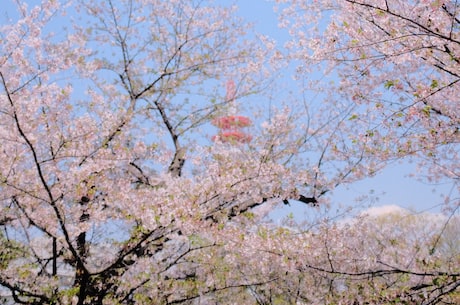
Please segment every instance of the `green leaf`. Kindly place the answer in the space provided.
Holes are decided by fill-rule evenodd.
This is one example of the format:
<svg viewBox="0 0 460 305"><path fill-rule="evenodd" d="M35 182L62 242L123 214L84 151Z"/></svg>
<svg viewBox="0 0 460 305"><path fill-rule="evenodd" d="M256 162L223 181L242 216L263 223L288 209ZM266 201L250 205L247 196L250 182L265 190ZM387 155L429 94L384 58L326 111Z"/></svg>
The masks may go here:
<svg viewBox="0 0 460 305"><path fill-rule="evenodd" d="M384 88L387 89L389 89L395 85L395 82L391 80L387 80L384 84Z"/></svg>
<svg viewBox="0 0 460 305"><path fill-rule="evenodd" d="M428 105L426 105L422 110L423 113L428 117L430 117L430 115L432 107Z"/></svg>
<svg viewBox="0 0 460 305"><path fill-rule="evenodd" d="M358 118L358 115L357 114L353 114L348 120L354 120Z"/></svg>
<svg viewBox="0 0 460 305"><path fill-rule="evenodd" d="M188 237L189 241L192 246L200 247L201 246L207 245L207 243L208 243L206 239L198 235L194 234Z"/></svg>

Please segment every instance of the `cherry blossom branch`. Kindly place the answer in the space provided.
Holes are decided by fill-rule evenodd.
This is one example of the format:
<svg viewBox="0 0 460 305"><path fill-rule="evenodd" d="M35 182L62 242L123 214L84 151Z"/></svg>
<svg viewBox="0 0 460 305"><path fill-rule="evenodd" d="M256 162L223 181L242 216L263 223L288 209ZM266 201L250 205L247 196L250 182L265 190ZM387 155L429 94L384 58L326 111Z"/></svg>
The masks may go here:
<svg viewBox="0 0 460 305"><path fill-rule="evenodd" d="M52 304L51 299L42 294L32 292L32 289L28 290L22 288L17 285L8 283L8 282L0 278L0 285L8 289L12 294L13 301L19 304L37 305L42 304Z"/></svg>
<svg viewBox="0 0 460 305"><path fill-rule="evenodd" d="M258 282L239 284L227 285L223 287L213 287L209 289L201 293L205 295L206 295L217 292L236 288L252 288L256 286L260 286L265 285L269 283L274 282L279 278L277 277L273 278L270 278L266 280L262 281L256 281ZM181 298L180 298L173 300L168 300L166 304L179 304L194 300L200 297L200 294L197 294L192 296Z"/></svg>
<svg viewBox="0 0 460 305"><path fill-rule="evenodd" d="M16 110L12 97L8 89L4 75L1 71L0 76L8 100L12 109L13 113L13 118L15 122L16 127L20 135L26 143L32 155L35 167L40 180L43 187L49 198L49 203L53 210L59 223L60 228L64 234L66 242L70 250L78 262L82 263L81 259L72 244L70 236L65 225L64 218L59 209L56 203L62 199L61 197L55 199L48 184L44 176L41 164L38 159L38 156L34 146L27 136L23 130L18 116Z"/></svg>
<svg viewBox="0 0 460 305"><path fill-rule="evenodd" d="M426 32L432 34L433 36L441 38L455 43L460 44L460 40L456 40L449 36L444 35L438 32L436 32L417 21L411 18L406 17L401 14L398 13L391 10L388 6L384 9L373 5L368 3L364 3L352 0L345 0L346 2L360 6L366 7L375 10L381 10L393 16L401 19L422 29Z"/></svg>

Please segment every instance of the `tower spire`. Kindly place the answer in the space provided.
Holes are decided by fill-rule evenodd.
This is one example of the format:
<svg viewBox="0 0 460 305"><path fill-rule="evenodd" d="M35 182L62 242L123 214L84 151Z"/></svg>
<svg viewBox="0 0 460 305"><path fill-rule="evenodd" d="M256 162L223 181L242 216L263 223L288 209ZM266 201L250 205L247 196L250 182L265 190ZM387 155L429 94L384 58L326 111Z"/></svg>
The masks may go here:
<svg viewBox="0 0 460 305"><path fill-rule="evenodd" d="M219 131L216 136L213 137L213 141L218 141L226 143L234 144L239 143L247 143L251 141L252 137L243 129L253 124L247 116L237 115L237 111L235 103L236 95L236 88L235 84L233 80L229 80L226 84L226 100L225 102L229 104L229 111L228 115L216 118L212 122L213 125L217 127Z"/></svg>

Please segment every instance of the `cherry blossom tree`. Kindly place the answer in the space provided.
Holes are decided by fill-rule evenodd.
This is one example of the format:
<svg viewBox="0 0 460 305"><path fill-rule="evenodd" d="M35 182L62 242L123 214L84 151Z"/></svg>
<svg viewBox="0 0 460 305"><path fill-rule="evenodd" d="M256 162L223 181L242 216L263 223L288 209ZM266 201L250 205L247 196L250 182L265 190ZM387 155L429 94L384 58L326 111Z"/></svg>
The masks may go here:
<svg viewBox="0 0 460 305"><path fill-rule="evenodd" d="M254 235L258 224L279 203L297 200L310 205L320 204L324 195L335 186L351 178L363 159L362 155L328 156L325 148L342 134L337 131L345 114L332 111L324 121L309 120L310 109L303 103L271 108L256 102L253 126L248 125L249 109L238 102L257 94L263 100L263 90L271 84L279 56L271 40L261 35L250 41L245 35L246 25L234 16L234 10L205 1L176 0L172 1L146 0L67 1L43 0L39 5L29 7L20 1L12 1L0 29L0 136L1 242L0 287L10 302L21 304L168 304L231 301L234 294L253 299L252 289L274 281L272 277L251 276L238 270L245 264L241 253L251 253L252 245L242 246L248 237ZM252 141L210 141L215 129L212 124L238 107L241 114L231 124L244 125ZM222 83L229 79L236 81L231 103L223 97ZM259 273L265 275L270 262L262 259ZM318 152L316 160L310 152Z"/></svg>
<svg viewBox="0 0 460 305"><path fill-rule="evenodd" d="M434 302L453 300L458 281L458 256L446 233L435 237L422 229L414 240L405 235L421 225L413 220L398 229L363 217L348 225L318 221L301 230L266 223L266 216L280 204L296 200L311 206L327 206L326 195L338 185L371 175L382 166L381 160L417 153L442 169L442 176L458 177L454 154L457 122L454 93L455 55L451 66L439 64L455 53L456 17L455 4L435 5L430 9L451 19L451 34L440 23L433 26L434 42L448 35L452 40L438 46L420 69L416 69L417 57L392 62L401 55L419 52L420 46L401 52L406 42L386 36L389 52L370 60L377 50L367 40L361 47L366 57L337 58L358 54L349 46L340 53L333 46L354 42L346 36L361 34L353 28L372 5L343 1L362 8L340 27L346 40L327 44L335 27L331 24L316 41L303 38L300 11L287 9L282 15L295 21L291 29L300 39L288 45L290 53L285 55L268 36L245 34L249 27L235 15L236 7L222 7L210 1L113 0L95 1L80 0L68 1L45 0L32 7L13 0L0 28L0 195L0 292L15 304L176 304L269 303L382 302L399 299L417 300L423 292ZM326 112L309 103L306 96L281 98L274 108L267 102L280 97L274 92L277 72L293 59L305 60L303 68L329 63L341 81L330 87ZM384 14L410 22L392 4ZM355 81L368 65L368 77L359 87ZM322 7L340 10L342 2L324 2ZM425 66L437 71L433 79L426 78ZM384 103L391 94L400 98L399 103ZM442 250L440 258L429 251L435 245ZM440 141L429 142L436 126ZM423 245L432 245L416 252L417 239ZM230 79L234 81L225 93L224 83ZM292 7L309 4L292 0ZM367 38L384 39L374 34Z"/></svg>
<svg viewBox="0 0 460 305"><path fill-rule="evenodd" d="M384 160L388 160L405 156L416 156L420 160L425 160L420 166L430 169L429 176L432 180L447 178L457 182L459 175L458 163L459 121L458 101L459 75L458 51L459 47L459 21L458 16L459 4L455 1L406 1L390 0L386 1L362 0L288 1L278 0L282 28L287 27L294 38L286 44L293 58L300 61L298 78L303 78L316 68L332 81L328 83L311 82L309 88L323 92L328 95L327 100L347 102L356 106L349 118L350 124L356 127L350 139L355 145Z"/></svg>
<svg viewBox="0 0 460 305"><path fill-rule="evenodd" d="M373 156L383 164L397 159L409 157L419 162L421 174L431 181L448 181L453 185L452 192L445 195L447 217L439 220L437 233L447 235L459 206L459 172L458 164L460 115L458 98L459 94L459 5L457 1L339 0L297 1L277 1L281 27L287 28L293 39L286 44L290 57L298 63L297 78L303 81L307 90L312 90L324 97L325 110L336 104L351 109L343 125L349 141L336 142L329 152L341 154L356 150ZM458 302L458 268L449 269L452 263L446 256L440 261L439 252L445 252L441 248L454 249L448 243L438 247L444 237L429 234L399 243L400 237L393 238L397 231L385 233L376 240L370 236L359 236L360 232L328 225L322 230L323 250L324 267L319 267L320 260L302 265L306 274L318 272L317 280L324 279L331 284L328 296L336 295L346 304L386 303L425 304L453 304ZM454 250L447 256L456 257L454 265L458 266L458 251ZM386 249L371 250L376 241ZM359 231L374 232L366 223ZM351 246L343 243L344 239L359 242ZM392 257L382 258L389 249L394 252ZM412 228L410 232L422 232L422 228ZM346 231L353 234L347 237L340 235ZM330 301L321 298L320 303ZM335 277L340 278L338 286Z"/></svg>
<svg viewBox="0 0 460 305"><path fill-rule="evenodd" d="M269 284L253 288L252 292L260 304L456 304L459 300L459 256L457 251L454 256L442 250L457 242L457 238L441 240L437 237L445 236L444 231L445 216L432 214L414 214L409 211L401 209L396 211L378 215L368 215L364 214L338 222L323 221L293 230L271 227L259 228L259 232L248 241L253 245L253 252L246 257L248 263L240 267L247 274L264 276L273 280ZM266 260L270 262L270 268L262 275L260 271L252 270L257 267L256 261ZM450 231L458 233L458 216L450 220Z"/></svg>

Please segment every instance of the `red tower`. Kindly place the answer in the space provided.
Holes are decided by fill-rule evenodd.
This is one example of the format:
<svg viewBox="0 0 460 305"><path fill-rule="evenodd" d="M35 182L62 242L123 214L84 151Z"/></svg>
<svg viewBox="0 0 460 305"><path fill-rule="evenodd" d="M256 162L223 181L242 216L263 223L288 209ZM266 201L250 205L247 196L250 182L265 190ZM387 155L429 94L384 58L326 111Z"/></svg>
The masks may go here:
<svg viewBox="0 0 460 305"><path fill-rule="evenodd" d="M225 143L229 143L233 144L238 143L246 143L250 142L252 138L251 135L245 132L244 129L252 124L251 120L247 117L239 115L233 114L236 112L235 108L234 103L236 92L236 88L235 83L231 80L229 80L226 85L226 103L230 103L230 113L229 115L217 118L212 121L213 125L220 129L217 135L213 137L213 141L220 141Z"/></svg>

